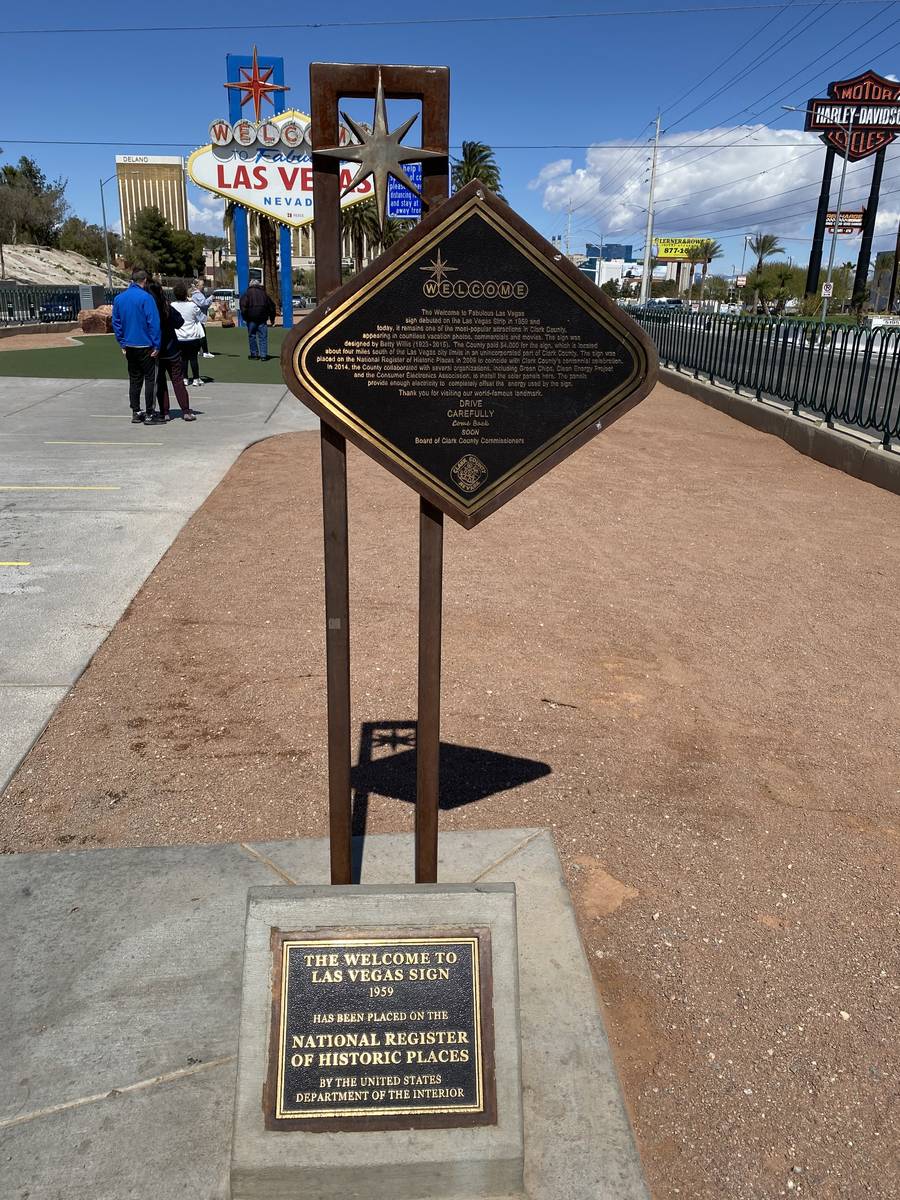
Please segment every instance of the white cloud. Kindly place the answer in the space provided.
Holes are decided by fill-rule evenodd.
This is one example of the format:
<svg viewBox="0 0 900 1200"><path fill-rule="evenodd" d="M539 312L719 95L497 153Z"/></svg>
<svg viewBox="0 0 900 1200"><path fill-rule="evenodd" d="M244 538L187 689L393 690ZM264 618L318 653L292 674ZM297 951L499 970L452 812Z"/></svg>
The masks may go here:
<svg viewBox="0 0 900 1200"><path fill-rule="evenodd" d="M222 235L222 219L225 207L225 200L215 194L192 186L188 195L188 222L191 230L197 232Z"/></svg>
<svg viewBox="0 0 900 1200"><path fill-rule="evenodd" d="M786 236L806 233L814 217L826 150L816 135L800 131L741 126L684 132L663 138L659 157L656 190L656 231L660 233L732 236L759 228ZM543 208L563 215L570 204L576 245L587 229L620 236L641 230L646 220L650 147L646 149L617 151L595 148L586 151L584 167L562 169L559 162L547 164L532 183L535 188L543 188ZM863 207L868 191L872 161L848 165L844 207ZM722 149L702 148L668 149L690 143L721 144ZM841 160L836 158L832 202L836 199ZM883 212L878 219L878 231L893 218Z"/></svg>
<svg viewBox="0 0 900 1200"><path fill-rule="evenodd" d="M537 177L529 182L527 186L531 190L536 190L555 179L570 172L572 167L572 158L566 158L557 160L546 165L542 168Z"/></svg>

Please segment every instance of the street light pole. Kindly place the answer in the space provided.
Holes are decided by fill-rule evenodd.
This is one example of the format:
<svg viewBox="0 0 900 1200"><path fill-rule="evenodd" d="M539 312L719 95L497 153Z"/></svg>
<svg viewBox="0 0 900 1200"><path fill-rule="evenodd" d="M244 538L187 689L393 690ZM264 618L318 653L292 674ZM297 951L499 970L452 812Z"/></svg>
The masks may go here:
<svg viewBox="0 0 900 1200"><path fill-rule="evenodd" d="M105 180L100 179L100 185L101 203L106 259L108 289L111 291L113 286L112 281L111 260L107 222L105 207L104 186L117 176L114 175Z"/></svg>
<svg viewBox="0 0 900 1200"><path fill-rule="evenodd" d="M847 166L850 150L855 109L851 107L850 120L847 129L847 139L846 150L843 157L838 197L827 269L826 282L831 285L838 232L840 225L843 198ZM829 302L829 296L825 295L823 299L821 322L824 324L826 320Z"/></svg>

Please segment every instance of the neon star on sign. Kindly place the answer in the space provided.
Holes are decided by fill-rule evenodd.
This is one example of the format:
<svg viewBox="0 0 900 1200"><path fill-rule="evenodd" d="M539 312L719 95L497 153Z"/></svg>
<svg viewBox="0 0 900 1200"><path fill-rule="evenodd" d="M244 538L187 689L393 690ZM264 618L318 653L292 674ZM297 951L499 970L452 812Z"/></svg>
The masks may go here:
<svg viewBox="0 0 900 1200"><path fill-rule="evenodd" d="M286 86L270 82L274 71L273 65L260 70L257 48L254 44L251 68L239 67L240 79L236 82L225 83L226 89L239 90L241 107L252 101L254 107L255 121L260 122L263 100L274 106L273 92L284 92L290 89Z"/></svg>

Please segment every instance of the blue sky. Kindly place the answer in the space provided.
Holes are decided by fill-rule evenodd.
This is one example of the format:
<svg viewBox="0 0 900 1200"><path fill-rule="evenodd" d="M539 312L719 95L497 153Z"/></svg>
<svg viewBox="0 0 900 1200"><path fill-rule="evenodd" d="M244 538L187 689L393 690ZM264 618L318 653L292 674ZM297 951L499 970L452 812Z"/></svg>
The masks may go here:
<svg viewBox="0 0 900 1200"><path fill-rule="evenodd" d="M52 176L66 176L72 210L92 221L101 219L97 179L113 174L116 152L185 153L205 142L208 122L228 111L223 88L226 52L282 54L291 105L308 111L308 63L317 60L442 64L451 67L451 143L473 138L495 145L507 199L546 236L566 231L566 206L572 203L572 249L600 236L642 246L648 151L627 146L645 143L658 105L663 111L664 144L688 143L660 154L658 230L677 234L712 234L726 249L714 270L727 271L740 262L744 233L760 228L780 234L790 255L805 260L825 148L801 130L802 118L779 107L824 94L828 83L870 67L888 76L900 69L900 3L822 3L703 13L677 12L699 0L569 0L561 5L534 0L379 6L353 0L337 5L253 6L218 0L215 4L131 6L103 1L76 6L52 4L0 16L5 82L0 138L4 161L28 153ZM301 29L277 27L279 22L334 22L595 13L604 9L629 10L627 15L546 20ZM893 247L900 207L900 148L888 150L875 248ZM872 159L849 170L846 208L863 204ZM191 188L195 228L214 230L218 202ZM13 29L95 27L104 32L10 35ZM112 26L172 26L165 32L107 32ZM40 144L53 139L119 143L110 146ZM855 258L858 242L843 238L838 259ZM115 187L106 189L114 221Z"/></svg>

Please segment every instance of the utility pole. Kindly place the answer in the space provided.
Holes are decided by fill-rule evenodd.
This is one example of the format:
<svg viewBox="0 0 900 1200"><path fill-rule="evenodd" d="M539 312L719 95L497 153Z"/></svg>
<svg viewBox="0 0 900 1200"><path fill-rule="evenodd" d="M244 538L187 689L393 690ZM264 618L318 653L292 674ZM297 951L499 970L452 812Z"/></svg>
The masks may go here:
<svg viewBox="0 0 900 1200"><path fill-rule="evenodd" d="M572 205L570 201L567 207L566 234L565 235L565 254L567 258L570 256L571 220L572 214Z"/></svg>
<svg viewBox="0 0 900 1200"><path fill-rule="evenodd" d="M640 296L640 304L646 304L651 292L651 273L655 180L660 130L660 123L661 115L658 110L657 116L651 167L649 190L648 209L643 267Z"/></svg>

